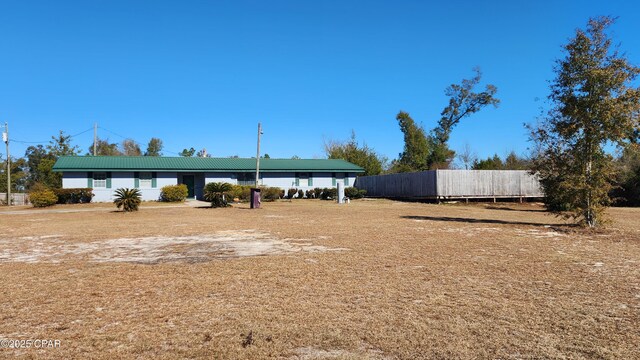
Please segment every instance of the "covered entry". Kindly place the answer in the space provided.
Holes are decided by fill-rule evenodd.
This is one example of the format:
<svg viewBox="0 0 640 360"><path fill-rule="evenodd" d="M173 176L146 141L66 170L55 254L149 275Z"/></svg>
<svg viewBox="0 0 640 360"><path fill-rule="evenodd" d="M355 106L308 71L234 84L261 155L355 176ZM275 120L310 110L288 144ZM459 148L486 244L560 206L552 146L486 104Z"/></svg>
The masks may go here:
<svg viewBox="0 0 640 360"><path fill-rule="evenodd" d="M202 200L203 198L204 178L204 174L200 173L178 173L178 184L183 184L187 186L188 192L187 199L195 199Z"/></svg>

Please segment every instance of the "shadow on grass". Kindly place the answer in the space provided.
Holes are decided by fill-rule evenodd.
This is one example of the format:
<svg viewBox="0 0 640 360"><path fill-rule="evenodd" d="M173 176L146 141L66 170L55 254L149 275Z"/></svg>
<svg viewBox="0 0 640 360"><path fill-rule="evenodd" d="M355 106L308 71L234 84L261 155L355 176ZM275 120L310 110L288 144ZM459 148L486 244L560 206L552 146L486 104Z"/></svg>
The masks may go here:
<svg viewBox="0 0 640 360"><path fill-rule="evenodd" d="M460 217L429 216L428 216L401 216L401 218L407 219L418 220L441 221L451 222L474 223L496 224L513 225L521 225L538 226L542 226L547 225L555 227L573 227L573 224L549 224L541 222L531 222L511 221L491 219L464 218Z"/></svg>

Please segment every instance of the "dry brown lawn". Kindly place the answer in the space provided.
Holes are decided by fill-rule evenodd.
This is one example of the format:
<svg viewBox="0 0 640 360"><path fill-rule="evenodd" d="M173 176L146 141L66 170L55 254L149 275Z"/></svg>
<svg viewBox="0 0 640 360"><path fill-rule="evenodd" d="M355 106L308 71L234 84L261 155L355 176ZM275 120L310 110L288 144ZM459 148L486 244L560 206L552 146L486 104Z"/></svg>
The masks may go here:
<svg viewBox="0 0 640 360"><path fill-rule="evenodd" d="M640 358L640 209L610 209L612 223L607 231L589 232L571 227L532 204L437 205L362 199L345 206L317 200L302 201L265 203L263 209L250 210L246 204L224 209L143 205L140 212L128 214L111 211L112 205L57 206L54 210L97 210L80 212L19 211L0 215L0 339L59 339L62 346L52 349L0 349L0 357L75 359L155 358L160 359L194 358L375 359L463 358Z"/></svg>

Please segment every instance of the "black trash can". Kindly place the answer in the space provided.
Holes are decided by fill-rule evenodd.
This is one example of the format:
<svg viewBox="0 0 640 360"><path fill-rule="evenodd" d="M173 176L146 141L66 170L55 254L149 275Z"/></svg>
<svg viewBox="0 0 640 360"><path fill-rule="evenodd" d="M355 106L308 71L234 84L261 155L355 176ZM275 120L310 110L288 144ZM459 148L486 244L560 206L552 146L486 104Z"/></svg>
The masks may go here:
<svg viewBox="0 0 640 360"><path fill-rule="evenodd" d="M260 208L261 200L261 196L260 191L262 191L258 188L251 188L250 191L251 198L250 199L250 208L255 209Z"/></svg>

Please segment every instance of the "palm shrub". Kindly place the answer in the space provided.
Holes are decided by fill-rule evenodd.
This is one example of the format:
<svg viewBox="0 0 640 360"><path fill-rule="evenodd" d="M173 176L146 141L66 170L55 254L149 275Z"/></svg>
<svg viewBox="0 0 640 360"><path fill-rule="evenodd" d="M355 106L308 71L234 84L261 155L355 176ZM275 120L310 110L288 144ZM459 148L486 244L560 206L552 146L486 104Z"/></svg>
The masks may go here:
<svg viewBox="0 0 640 360"><path fill-rule="evenodd" d="M225 207L229 206L225 196L229 194L233 189L233 185L229 183L223 182L212 182L206 184L204 188L204 196L205 200L211 202L211 207L217 208L218 207Z"/></svg>
<svg viewBox="0 0 640 360"><path fill-rule="evenodd" d="M115 197L114 202L118 209L122 208L124 212L129 212L138 211L139 204L141 203L141 193L139 189L133 188L120 188L115 191Z"/></svg>

